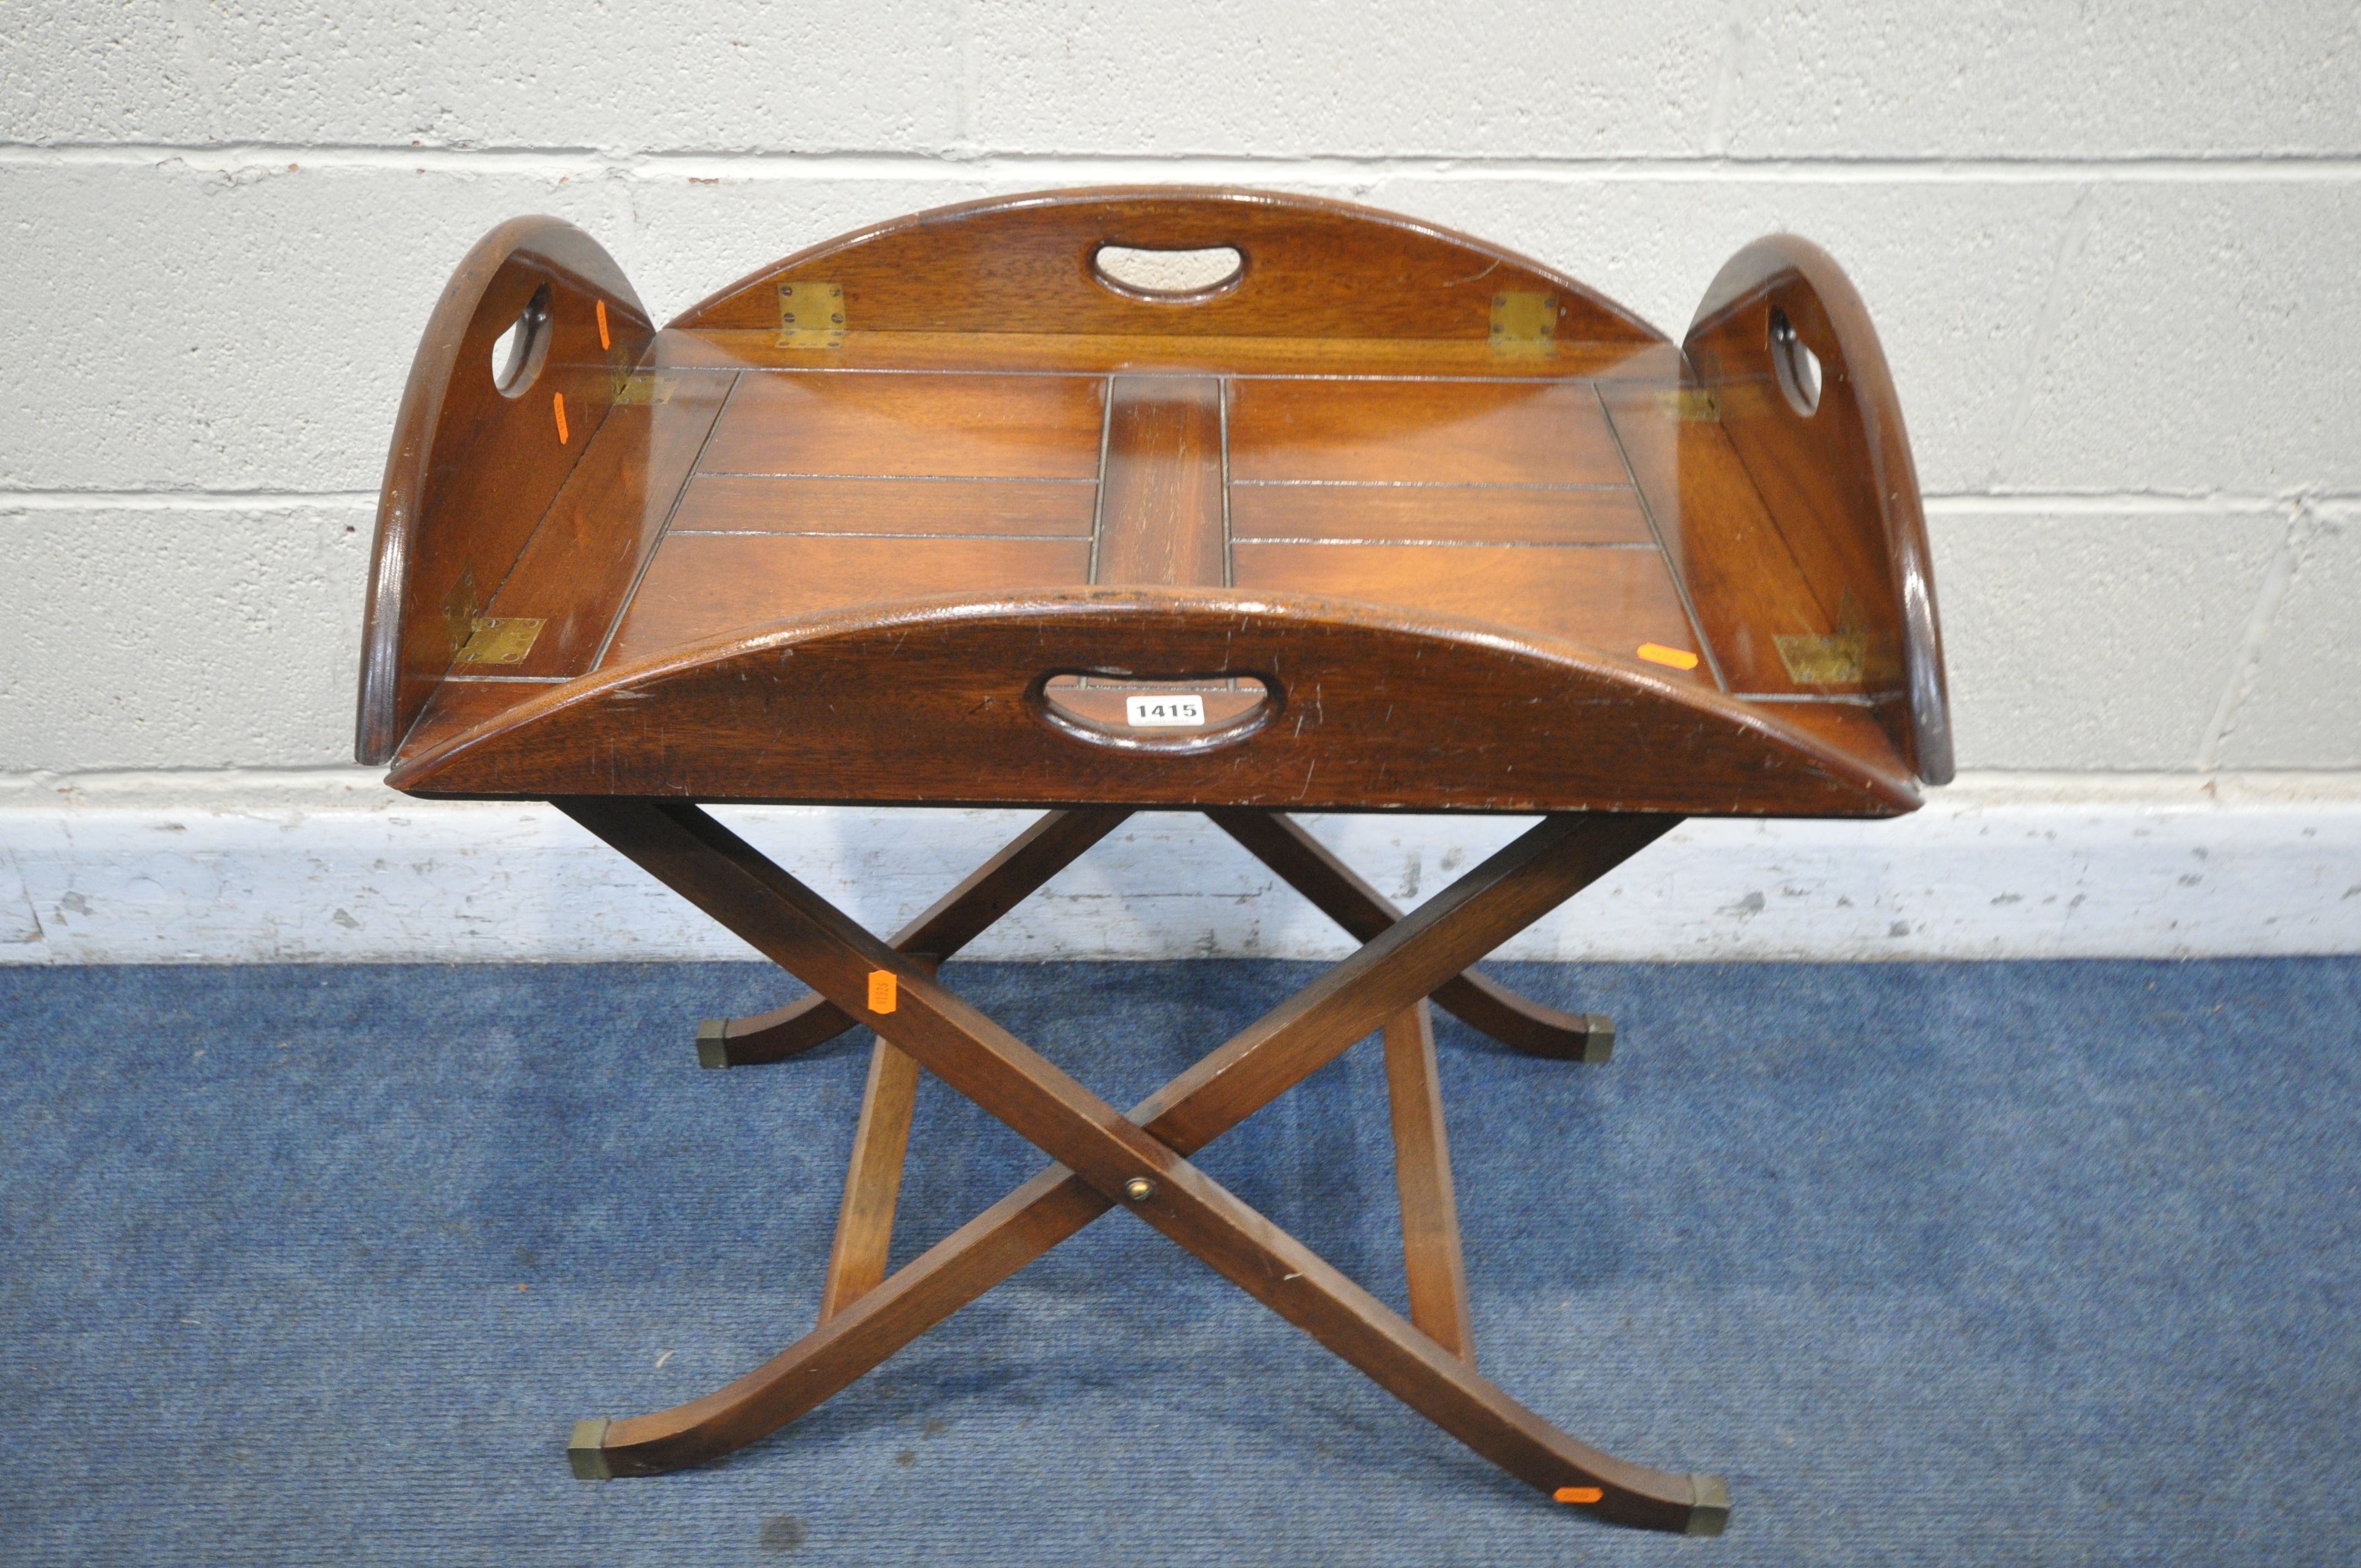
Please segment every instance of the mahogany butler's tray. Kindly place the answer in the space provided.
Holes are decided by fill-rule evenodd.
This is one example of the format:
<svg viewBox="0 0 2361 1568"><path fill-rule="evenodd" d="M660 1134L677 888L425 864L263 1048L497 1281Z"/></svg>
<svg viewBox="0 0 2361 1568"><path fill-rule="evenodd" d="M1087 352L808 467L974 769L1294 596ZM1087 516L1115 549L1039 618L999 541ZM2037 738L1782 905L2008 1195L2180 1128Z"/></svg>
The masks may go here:
<svg viewBox="0 0 2361 1568"><path fill-rule="evenodd" d="M1162 189L1047 193L920 214L819 246L728 288L659 331L600 247L555 219L518 219L486 236L445 289L413 365L384 483L360 681L358 754L412 794L550 799L814 987L804 1003L700 1031L708 1066L780 1059L860 1022L880 1032L819 1329L740 1383L687 1407L578 1431L574 1463L591 1475L665 1470L719 1453L789 1420L1109 1205L1132 1208L1511 1473L1591 1513L1660 1528L1718 1530L1728 1508L1718 1479L1641 1469L1566 1439L1474 1372L1424 997L1525 1050L1598 1059L1610 1027L1506 993L1466 966L1686 815L1894 816L1952 766L1935 606L1911 455L1885 365L1860 299L1823 252L1784 236L1747 247L1720 273L1680 345L1569 279L1485 244L1371 210L1267 192ZM1138 807L1201 809L1368 945L1128 1117L1109 1109L935 981L934 965ZM1394 1092L1412 1316L1400 1319L1199 1173L1184 1156L1380 1025ZM1059 807L890 944L864 934L697 808L732 800ZM888 1279L883 1265L918 1067L967 1091L1061 1163ZM1280 813L1382 808L1548 814L1487 865L1404 918Z"/></svg>

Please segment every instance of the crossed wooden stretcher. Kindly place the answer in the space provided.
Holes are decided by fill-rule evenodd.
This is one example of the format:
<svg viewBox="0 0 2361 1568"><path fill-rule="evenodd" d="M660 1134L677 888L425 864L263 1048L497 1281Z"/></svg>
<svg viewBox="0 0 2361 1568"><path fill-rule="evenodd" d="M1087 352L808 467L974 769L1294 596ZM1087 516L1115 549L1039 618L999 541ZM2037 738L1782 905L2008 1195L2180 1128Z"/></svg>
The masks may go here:
<svg viewBox="0 0 2361 1568"><path fill-rule="evenodd" d="M815 994L777 1013L700 1026L699 1057L709 1067L783 1060L860 1024L878 1031L818 1327L767 1363L707 1397L651 1415L579 1423L568 1449L576 1475L590 1480L694 1466L754 1441L818 1406L926 1331L1113 1208L1128 1209L1484 1457L1554 1498L1624 1525L1719 1534L1730 1508L1721 1477L1654 1471L1574 1441L1477 1373L1427 998L1510 1046L1535 1055L1602 1061L1613 1041L1608 1020L1557 1013L1468 971L1475 961L1675 827L1669 815L1553 814L1405 916L1282 814L1258 809L1209 809L1209 817L1364 945L1125 1114L1107 1103L936 981L935 969L1121 823L1123 807L1052 810L887 943L877 939L693 804L626 797L565 797L553 804L808 986ZM1196 1168L1189 1157L1377 1029L1383 1032L1411 1310L1407 1321ZM934 1072L1057 1162L893 1274L884 1272L919 1069Z"/></svg>

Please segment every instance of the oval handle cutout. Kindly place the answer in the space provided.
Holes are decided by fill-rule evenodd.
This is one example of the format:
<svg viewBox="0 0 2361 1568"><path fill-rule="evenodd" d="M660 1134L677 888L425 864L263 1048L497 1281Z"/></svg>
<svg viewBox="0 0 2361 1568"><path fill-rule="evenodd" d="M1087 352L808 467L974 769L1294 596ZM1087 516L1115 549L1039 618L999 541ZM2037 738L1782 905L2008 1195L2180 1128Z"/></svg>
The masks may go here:
<svg viewBox="0 0 2361 1568"><path fill-rule="evenodd" d="M537 378L547 356L551 334L549 330L552 295L549 283L541 283L516 318L491 345L490 363L495 386L505 397L517 398L529 389Z"/></svg>
<svg viewBox="0 0 2361 1568"><path fill-rule="evenodd" d="M1037 712L1054 728L1088 742L1126 750L1174 752L1197 751L1241 740L1265 725L1277 707L1270 685L1252 675L1213 675L1148 680L1104 673L1057 672L1037 682L1030 696Z"/></svg>
<svg viewBox="0 0 2361 1568"><path fill-rule="evenodd" d="M1091 256L1091 273L1103 285L1127 297L1153 302L1189 303L1210 299L1235 287L1244 275L1245 257L1236 247L1224 247L1181 249L1157 249L1103 245Z"/></svg>
<svg viewBox="0 0 2361 1568"><path fill-rule="evenodd" d="M1785 399L1797 414L1808 418L1816 412L1821 395L1821 363L1817 356L1806 345L1784 311L1774 306L1769 313L1769 347L1775 378Z"/></svg>

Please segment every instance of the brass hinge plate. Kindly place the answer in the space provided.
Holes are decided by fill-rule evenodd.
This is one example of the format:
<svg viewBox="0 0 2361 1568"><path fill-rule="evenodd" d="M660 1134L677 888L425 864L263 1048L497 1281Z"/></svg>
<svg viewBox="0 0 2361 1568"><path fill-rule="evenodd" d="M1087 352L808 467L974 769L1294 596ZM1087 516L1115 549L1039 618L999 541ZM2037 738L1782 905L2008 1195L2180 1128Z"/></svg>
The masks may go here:
<svg viewBox="0 0 2361 1568"><path fill-rule="evenodd" d="M470 633L455 656L456 663L511 665L523 663L546 622L542 619L514 618L480 618L473 620Z"/></svg>
<svg viewBox="0 0 2361 1568"><path fill-rule="evenodd" d="M1506 356L1544 357L1554 353L1555 324L1561 311L1555 294L1532 291L1506 291L1492 294L1488 341L1495 353Z"/></svg>
<svg viewBox="0 0 2361 1568"><path fill-rule="evenodd" d="M1899 679L1900 661L1894 636L1871 628L1850 587L1840 596L1834 631L1824 634L1774 634L1773 641L1792 682L1798 685L1830 686L1862 685L1883 687Z"/></svg>
<svg viewBox="0 0 2361 1568"><path fill-rule="evenodd" d="M1791 681L1799 685L1838 685L1860 684L1863 679L1867 657L1868 633L1859 630L1826 634L1779 634L1773 640Z"/></svg>
<svg viewBox="0 0 2361 1568"><path fill-rule="evenodd" d="M825 281L795 281L777 284L780 322L776 346L806 348L834 348L842 346L847 323L841 285Z"/></svg>

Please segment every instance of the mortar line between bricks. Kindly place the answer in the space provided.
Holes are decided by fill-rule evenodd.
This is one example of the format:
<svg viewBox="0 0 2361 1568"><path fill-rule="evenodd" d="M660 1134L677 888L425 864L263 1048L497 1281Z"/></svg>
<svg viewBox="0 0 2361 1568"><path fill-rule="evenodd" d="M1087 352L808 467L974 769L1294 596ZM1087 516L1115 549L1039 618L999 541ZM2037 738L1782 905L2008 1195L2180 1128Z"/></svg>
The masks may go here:
<svg viewBox="0 0 2361 1568"><path fill-rule="evenodd" d="M173 489L85 490L67 488L0 488L0 512L101 510L219 511L288 510L303 508L346 506L374 508L380 499L377 490L247 490Z"/></svg>
<svg viewBox="0 0 2361 1568"><path fill-rule="evenodd" d="M1927 491L1922 498L1927 517L2124 516L2188 517L2285 515L2291 507L2313 502L2337 506L2355 499L2344 494L2304 490L2282 492L2198 492L2041 490L2012 489L1997 491Z"/></svg>
<svg viewBox="0 0 2361 1568"><path fill-rule="evenodd" d="M1696 181L1867 183L2165 183L2349 182L2361 179L2361 154L2250 154L2213 157L1734 157L1724 155L1602 155L1598 156L1119 154L950 150L931 152L728 152L704 149L628 151L560 148L430 148L390 145L242 143L0 143L0 167L141 167L178 161L203 173L347 168L573 176L590 173L627 179L727 178L744 180L940 180L946 177L1057 183L1103 183L1121 180L1352 184L1402 177L1458 183L1547 179L1616 182Z"/></svg>

